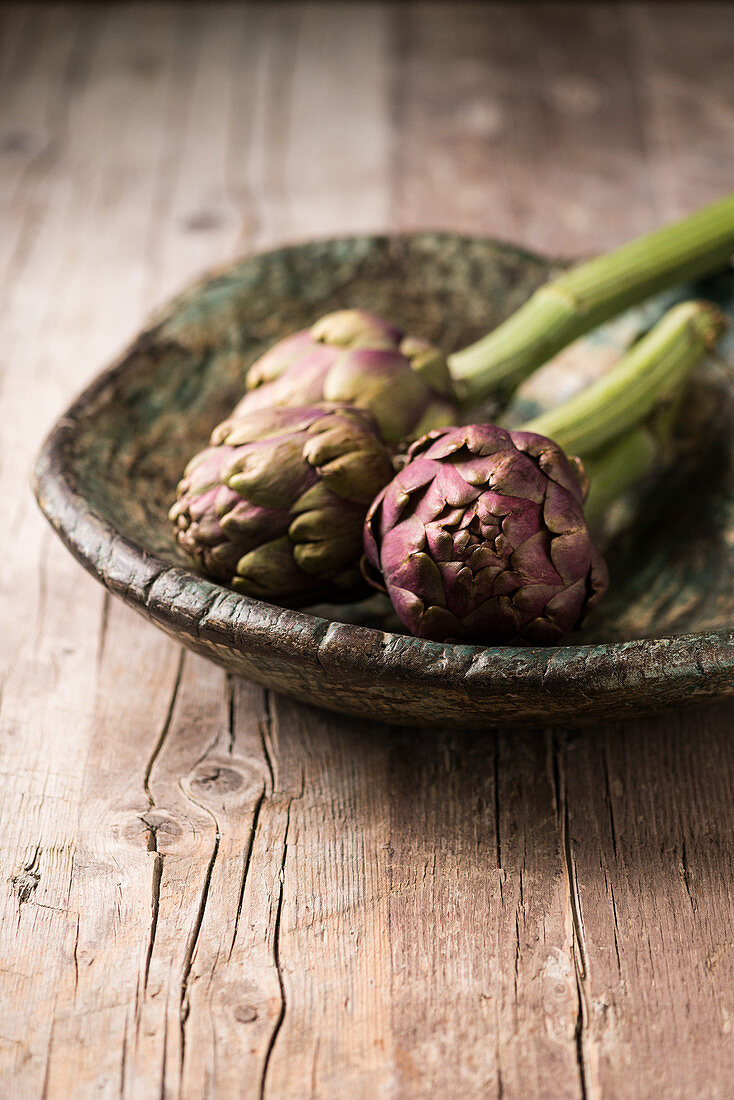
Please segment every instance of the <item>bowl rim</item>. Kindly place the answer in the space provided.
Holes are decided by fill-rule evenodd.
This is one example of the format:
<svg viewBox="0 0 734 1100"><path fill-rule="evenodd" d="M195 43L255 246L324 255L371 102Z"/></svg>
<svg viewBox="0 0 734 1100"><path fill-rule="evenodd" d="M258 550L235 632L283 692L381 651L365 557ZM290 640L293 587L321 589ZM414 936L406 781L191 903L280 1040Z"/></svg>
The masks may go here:
<svg viewBox="0 0 734 1100"><path fill-rule="evenodd" d="M74 471L73 445L77 428L110 399L136 357L150 348L163 321L188 297L250 260L301 251L310 245L341 246L353 242L398 244L428 238L449 238L467 243L481 241L552 264L558 261L496 239L450 232L421 230L414 232L354 234L316 238L247 254L234 262L208 270L157 310L135 339L76 397L47 434L34 465L30 480L41 510L73 556L108 589L160 624L172 621L172 600L155 584L165 575L185 594L185 619L195 621L200 634L203 621L217 619L220 641L243 652L241 622L254 612L258 622L258 652L287 657L303 651L309 640L319 651L332 634L341 642L349 640L349 662L354 672L447 684L464 682L468 671L481 663L483 667L472 675L512 690L534 687L552 666L554 688L562 690L564 683L579 683L579 671L593 658L593 682L588 685L595 698L620 691L620 664L649 655L650 667L640 673L650 689L684 678L695 694L707 694L702 684L715 674L734 672L734 627L707 631L665 634L605 642L540 647L488 646L435 642L359 624L344 623L246 596L179 564L162 559L120 532L91 506L77 484ZM116 580L114 562L120 553L140 567L143 583L127 585ZM221 635L221 624L231 627L228 640ZM664 645L666 658L655 652ZM416 653L425 654L425 660L416 660ZM229 605L223 616L220 603Z"/></svg>

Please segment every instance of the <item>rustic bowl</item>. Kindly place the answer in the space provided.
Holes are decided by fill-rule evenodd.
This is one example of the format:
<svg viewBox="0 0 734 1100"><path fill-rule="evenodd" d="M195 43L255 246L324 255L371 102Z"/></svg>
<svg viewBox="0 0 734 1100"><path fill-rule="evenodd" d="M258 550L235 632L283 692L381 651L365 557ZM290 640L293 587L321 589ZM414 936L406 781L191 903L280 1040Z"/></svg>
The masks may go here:
<svg viewBox="0 0 734 1100"><path fill-rule="evenodd" d="M734 694L734 576L730 550L734 536L734 403L729 367L721 360L702 373L703 406L715 412L698 456L639 501L625 532L607 548L613 587L575 643L552 648L479 647L425 642L400 633L379 597L366 604L295 611L248 598L194 573L171 537L166 514L184 465L242 393L246 369L270 342L309 323L328 310L349 305L374 310L451 349L479 337L514 309L548 276L552 262L504 244L443 234L418 234L396 237L362 237L311 243L253 256L212 276L179 297L64 414L44 445L35 469L35 488L41 508L72 553L106 587L182 643L242 676L302 700L343 712L399 723L487 725L510 722L574 724L653 711ZM603 358L616 336L589 340L586 357L568 357L560 379L580 362ZM730 275L695 289L728 303L733 294ZM551 388L558 383L558 367L548 375Z"/></svg>

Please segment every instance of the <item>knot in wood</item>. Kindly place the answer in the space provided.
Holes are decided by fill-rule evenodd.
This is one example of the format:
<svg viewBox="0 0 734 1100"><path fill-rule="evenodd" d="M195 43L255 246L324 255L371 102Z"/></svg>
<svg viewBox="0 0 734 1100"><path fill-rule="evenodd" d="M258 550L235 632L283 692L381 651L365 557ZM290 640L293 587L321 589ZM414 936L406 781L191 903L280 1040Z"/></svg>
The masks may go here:
<svg viewBox="0 0 734 1100"><path fill-rule="evenodd" d="M241 772L237 769L228 765L220 764L215 762L201 763L193 772L190 780L191 786L203 791L214 791L224 793L237 791L243 786L245 779Z"/></svg>
<svg viewBox="0 0 734 1100"><path fill-rule="evenodd" d="M265 765L257 761L236 757L211 757L198 763L186 779L186 784L192 796L197 802L210 804L213 808L218 807L232 809L237 804L256 799L265 789L267 778Z"/></svg>
<svg viewBox="0 0 734 1100"><path fill-rule="evenodd" d="M30 900L38 885L41 877L39 872L29 869L25 869L17 875L13 876L11 880L12 887L21 905Z"/></svg>
<svg viewBox="0 0 734 1100"><path fill-rule="evenodd" d="M200 210L191 214L183 220L183 226L186 231L195 233L211 231L220 228L224 220L221 214L213 210Z"/></svg>
<svg viewBox="0 0 734 1100"><path fill-rule="evenodd" d="M0 136L0 153L10 155L29 157L37 156L44 151L47 145L47 140L43 135L20 129L7 131Z"/></svg>
<svg viewBox="0 0 734 1100"><path fill-rule="evenodd" d="M139 817L145 828L144 837L148 850L164 854L178 846L184 834L184 828L180 821L171 813L164 810L152 809Z"/></svg>
<svg viewBox="0 0 734 1100"><path fill-rule="evenodd" d="M219 990L219 997L234 1021L240 1024L251 1024L261 1018L266 1019L271 1018L266 997L262 991L255 982L245 980L228 983Z"/></svg>

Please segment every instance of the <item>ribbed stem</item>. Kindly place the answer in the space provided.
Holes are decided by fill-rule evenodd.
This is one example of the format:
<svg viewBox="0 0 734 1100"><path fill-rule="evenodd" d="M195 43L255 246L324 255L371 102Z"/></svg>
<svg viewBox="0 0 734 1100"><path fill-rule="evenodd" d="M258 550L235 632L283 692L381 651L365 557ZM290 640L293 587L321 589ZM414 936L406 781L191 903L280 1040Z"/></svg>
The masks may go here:
<svg viewBox="0 0 734 1100"><path fill-rule="evenodd" d="M661 404L672 399L693 367L715 344L724 327L724 318L716 307L708 303L688 301L674 307L601 378L564 403L539 415L522 426L524 430L533 431L553 439L568 453L584 457L599 450L643 421Z"/></svg>
<svg viewBox="0 0 734 1100"><path fill-rule="evenodd" d="M519 310L483 339L449 357L450 369L462 401L467 404L513 387L571 342L624 309L669 286L715 272L734 255L734 192L683 220L636 239L614 251L574 268L541 287Z"/></svg>
<svg viewBox="0 0 734 1100"><path fill-rule="evenodd" d="M584 506L585 517L591 528L602 524L609 509L619 497L662 466L665 449L657 435L645 425L634 429L617 440L595 456L584 461L584 467L589 480L589 493Z"/></svg>
<svg viewBox="0 0 734 1100"><path fill-rule="evenodd" d="M669 464L679 449L679 444L676 439L676 428L680 421L686 390L684 383L669 401L655 409L648 419L595 453L584 457L583 463L589 482L589 491L584 508L586 518L592 528L603 527L609 510L618 498L654 473L659 473Z"/></svg>

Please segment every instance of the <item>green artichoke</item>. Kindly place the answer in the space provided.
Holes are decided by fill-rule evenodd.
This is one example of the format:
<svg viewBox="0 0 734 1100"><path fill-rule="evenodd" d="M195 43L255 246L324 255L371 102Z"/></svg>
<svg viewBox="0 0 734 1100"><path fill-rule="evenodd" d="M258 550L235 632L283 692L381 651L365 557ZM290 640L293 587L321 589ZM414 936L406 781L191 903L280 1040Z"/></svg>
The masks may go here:
<svg viewBox="0 0 734 1100"><path fill-rule="evenodd" d="M247 378L247 392L233 412L232 420L270 406L305 406L324 401L350 404L370 410L384 439L391 445L421 435L432 428L457 421L457 415L447 364L442 354L428 342L404 334L402 330L365 311L348 309L325 315L309 329L298 332L276 343L250 368Z"/></svg>
<svg viewBox="0 0 734 1100"><path fill-rule="evenodd" d="M578 464L570 461L555 443L535 433L505 430L493 425L472 425L433 431L410 447L407 464L379 494L365 519L363 571L373 586L387 591L402 623L416 636L432 640L486 644L551 644L576 627L602 596L608 584L607 566L588 532L583 511L585 480Z"/></svg>
<svg viewBox="0 0 734 1100"><path fill-rule="evenodd" d="M190 460L169 514L178 542L202 571L232 585L235 589L263 599L294 604L310 603L320 599L346 599L360 592L363 585L359 569L364 518L372 499L394 474L392 457L381 440L371 413L346 405L322 404L307 407L267 409L230 421L213 432L213 443Z"/></svg>

